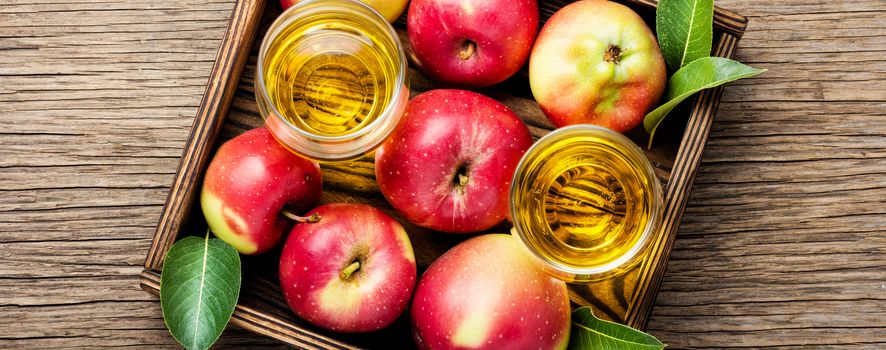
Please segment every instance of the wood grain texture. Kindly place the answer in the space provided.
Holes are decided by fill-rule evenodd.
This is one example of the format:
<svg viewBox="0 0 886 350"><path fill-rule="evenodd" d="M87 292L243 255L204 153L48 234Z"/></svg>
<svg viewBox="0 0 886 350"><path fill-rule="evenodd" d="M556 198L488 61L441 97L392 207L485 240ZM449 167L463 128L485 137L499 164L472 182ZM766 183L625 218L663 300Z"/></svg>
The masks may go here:
<svg viewBox="0 0 886 350"><path fill-rule="evenodd" d="M162 213L159 223L145 261L145 268L156 270L161 268L164 257L175 238L181 230L181 226L188 216L198 194L195 190L209 162L213 146L226 117L238 85L259 25L265 5L265 0L237 0L235 4L226 30L216 56L216 60L214 64L190 134L185 146L188 151L183 153Z"/></svg>
<svg viewBox="0 0 886 350"><path fill-rule="evenodd" d="M674 347L879 348L886 346L886 275L886 85L886 24L882 23L886 8L881 1L787 1L725 0L716 4L751 17L751 24L741 42L737 59L770 71L759 77L727 86L649 325L649 331ZM230 1L80 2L3 1L0 8L0 174L0 316L0 348L171 347L175 344L164 329L157 300L137 288L142 263L234 3ZM220 343L226 347L276 347L269 339L229 328Z"/></svg>
<svg viewBox="0 0 886 350"><path fill-rule="evenodd" d="M633 327L645 330L666 269L684 211L686 207L715 115L711 113L717 109L724 87L720 86L700 92L692 103L691 112L688 116L685 128L670 176L672 180L666 186L664 192L664 206L661 233L652 243L651 251L640 266L634 296L624 319L624 323ZM710 54L716 57L733 58L739 40L730 34L723 33L715 43Z"/></svg>

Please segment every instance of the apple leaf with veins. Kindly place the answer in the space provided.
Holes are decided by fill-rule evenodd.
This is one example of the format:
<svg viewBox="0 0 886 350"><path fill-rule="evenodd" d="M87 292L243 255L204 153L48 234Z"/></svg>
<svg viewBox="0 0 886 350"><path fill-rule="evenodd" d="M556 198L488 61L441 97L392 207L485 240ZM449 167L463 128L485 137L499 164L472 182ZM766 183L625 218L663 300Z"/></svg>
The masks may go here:
<svg viewBox="0 0 886 350"><path fill-rule="evenodd" d="M668 101L646 115L644 119L644 128L650 133L649 148L651 148L652 140L656 130L666 115L682 101L701 90L718 86L736 80L757 75L767 70L763 69L756 69L730 59L718 57L707 57L692 62L672 75L668 82L664 99Z"/></svg>
<svg viewBox="0 0 886 350"><path fill-rule="evenodd" d="M675 72L668 80L665 96L661 100L666 102L646 115L643 122L645 129L650 135L647 147L651 149L655 131L669 112L685 99L702 90L715 87L736 80L757 75L767 70L753 68L727 58L710 57L712 41L713 0L661 0L656 9L656 30L660 47L666 62Z"/></svg>
<svg viewBox="0 0 886 350"><path fill-rule="evenodd" d="M226 326L234 310L239 296L241 280L241 266L239 254L233 247L219 239L209 239L208 231L205 238L187 237L173 244L166 256L161 276L160 289L161 308L166 325L173 337L184 347L190 350L209 348L218 338Z"/></svg>
<svg viewBox="0 0 886 350"><path fill-rule="evenodd" d="M656 30L662 53L668 65L672 70L676 71L697 59L709 57L711 52L713 32L712 22L713 18L713 0L661 0L657 6L656 15Z"/></svg>
<svg viewBox="0 0 886 350"><path fill-rule="evenodd" d="M594 316L590 307L585 306L577 309L572 314L572 327L569 345L569 350L588 350L601 349L624 350L659 350L667 346L651 335L624 325L600 319Z"/></svg>

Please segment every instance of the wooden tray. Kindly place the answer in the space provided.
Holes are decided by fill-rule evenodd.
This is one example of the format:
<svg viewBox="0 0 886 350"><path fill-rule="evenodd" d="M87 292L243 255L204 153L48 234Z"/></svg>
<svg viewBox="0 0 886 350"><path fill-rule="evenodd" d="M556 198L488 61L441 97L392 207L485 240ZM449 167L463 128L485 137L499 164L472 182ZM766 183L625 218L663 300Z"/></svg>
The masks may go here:
<svg viewBox="0 0 886 350"><path fill-rule="evenodd" d="M281 11L277 1L271 1L265 10L265 0L237 0L187 142L141 275L141 288L158 295L160 274L165 254L177 237L204 234L206 225L197 201L204 171L215 149L223 142L247 130L263 124L254 99L253 82L258 47L265 30ZM642 329L646 326L690 192L722 91L720 87L704 91L675 111L658 132L654 148L646 152L663 184L665 208L661 228L644 260L627 273L609 280L587 284L571 284L569 295L574 305L592 305L598 315ZM412 348L408 319L402 317L389 328L369 334L341 335L316 328L297 318L289 309L278 286L277 273L278 249L264 255L243 258L244 280L239 301L230 323L305 349L331 349L365 347ZM351 163L323 165L324 191L322 202L363 202L379 207L402 222L411 236L420 274L437 256L469 236L440 234L416 227L403 220L388 204L380 193L374 180L373 158L365 157ZM482 92L506 104L526 122L536 139L553 129L529 93L528 79L525 70L505 82ZM712 55L732 58L747 23L746 17L717 8L714 17L715 41ZM656 0L625 0L621 2L635 9L653 27ZM411 67L410 72L412 95L439 86ZM542 22L570 1L551 0L539 2ZM639 128L627 135L639 145L646 145L647 135ZM402 16L395 26L405 41L405 22ZM510 232L503 223L488 232Z"/></svg>

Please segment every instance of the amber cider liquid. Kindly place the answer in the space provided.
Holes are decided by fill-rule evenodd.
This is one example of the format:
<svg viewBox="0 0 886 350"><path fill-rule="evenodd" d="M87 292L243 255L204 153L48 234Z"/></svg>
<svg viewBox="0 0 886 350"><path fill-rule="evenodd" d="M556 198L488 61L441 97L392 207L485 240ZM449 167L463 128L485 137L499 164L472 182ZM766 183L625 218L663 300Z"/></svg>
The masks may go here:
<svg viewBox="0 0 886 350"><path fill-rule="evenodd" d="M396 57L396 46L379 30L375 30L368 19L343 11L335 16L310 17L306 20L297 20L282 28L280 33L269 46L263 72L266 90L271 101L283 118L295 127L314 135L327 136L345 135L362 129L377 119L395 96L395 83L399 69L398 62L390 57Z"/></svg>
<svg viewBox="0 0 886 350"><path fill-rule="evenodd" d="M515 209L516 218L526 232L527 245L544 259L569 267L583 269L600 267L615 262L640 244L645 230L655 221L650 219L657 207L655 201L660 200L657 180L649 177L640 160L627 156L625 146L608 140L578 135L558 140L527 161L524 169L532 173L515 184L521 205Z"/></svg>

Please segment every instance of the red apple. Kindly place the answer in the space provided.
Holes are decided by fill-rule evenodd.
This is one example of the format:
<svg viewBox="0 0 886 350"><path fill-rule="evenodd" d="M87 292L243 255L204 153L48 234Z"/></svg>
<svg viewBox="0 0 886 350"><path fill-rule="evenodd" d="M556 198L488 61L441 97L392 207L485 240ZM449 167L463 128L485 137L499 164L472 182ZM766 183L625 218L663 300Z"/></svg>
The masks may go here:
<svg viewBox="0 0 886 350"><path fill-rule="evenodd" d="M489 228L502 221L508 213L508 191L513 173L520 158L533 142L527 126L503 104L485 96L464 90L433 90L419 95L408 102L403 119L388 141L376 152L375 165L376 178L382 193L392 206L408 220L416 225L441 231L457 233L475 232Z"/></svg>
<svg viewBox="0 0 886 350"><path fill-rule="evenodd" d="M656 104L663 92L666 82L666 70L664 61L653 33L637 13L625 6L614 2L599 0L584 0L567 5L554 14L544 25L532 51L529 67L529 76L532 93L546 115L558 127L574 124L586 123L600 125L622 133L639 125L645 114Z"/></svg>
<svg viewBox="0 0 886 350"><path fill-rule="evenodd" d="M570 306L565 283L544 273L511 235L491 234L476 237L457 245L435 261L422 276L417 287L411 309L414 337L420 349L564 349L568 343L570 327Z"/></svg>
<svg viewBox="0 0 886 350"><path fill-rule="evenodd" d="M339 203L323 205L314 209L310 214L319 214L320 220L314 223L298 223L293 228L281 253L279 274L281 286L288 304L297 315L313 324L338 332L363 332L376 330L388 326L403 312L409 301L416 279L416 267L412 247L404 228L396 221L381 211L368 205Z"/></svg>
<svg viewBox="0 0 886 350"><path fill-rule="evenodd" d="M292 213L301 213L315 206L320 198L322 183L319 165L292 153L277 142L266 128L258 128L246 132L224 143L217 151L206 172L201 193L201 206L210 229L216 236L228 243L243 254L257 254L265 252L275 246L282 236L292 225L291 221L280 213L285 209Z"/></svg>
<svg viewBox="0 0 886 350"><path fill-rule="evenodd" d="M392 22L396 21L405 9L408 2L408 0L359 0L369 5L383 16L387 21ZM280 0L282 9L285 10L292 6L306 0Z"/></svg>
<svg viewBox="0 0 886 350"><path fill-rule="evenodd" d="M517 72L525 63L538 29L539 13L536 0L413 0L410 5L407 18L407 27L409 39L420 66L427 75L441 82L460 86L483 87L499 83Z"/></svg>

